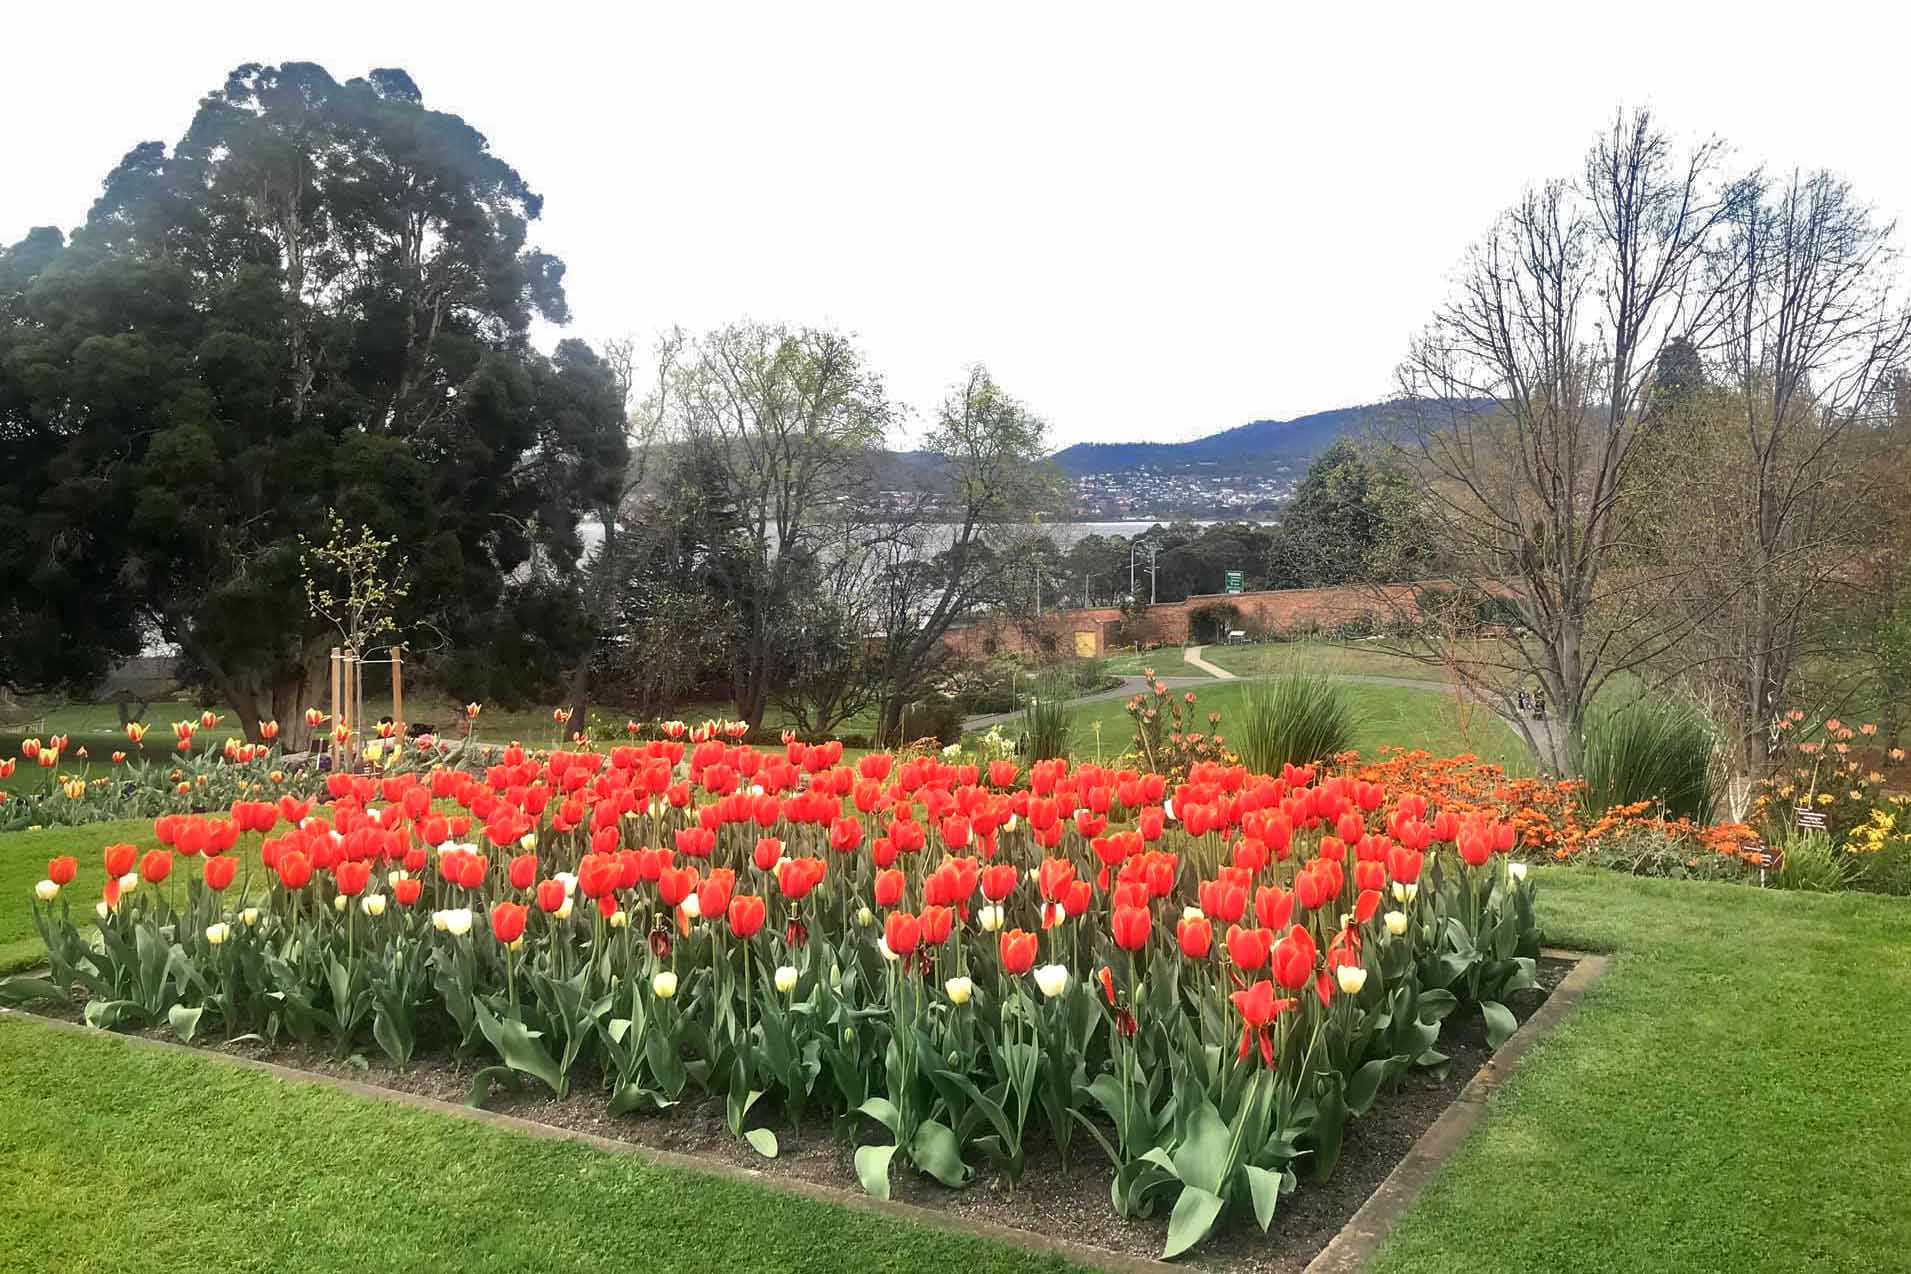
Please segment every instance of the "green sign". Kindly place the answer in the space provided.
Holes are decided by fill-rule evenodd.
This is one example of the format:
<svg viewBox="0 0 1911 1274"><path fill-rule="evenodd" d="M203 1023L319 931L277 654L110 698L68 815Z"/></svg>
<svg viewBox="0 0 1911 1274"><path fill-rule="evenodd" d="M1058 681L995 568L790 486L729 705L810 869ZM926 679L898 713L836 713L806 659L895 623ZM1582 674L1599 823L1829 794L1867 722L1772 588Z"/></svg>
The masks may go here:
<svg viewBox="0 0 1911 1274"><path fill-rule="evenodd" d="M1244 573L1239 571L1227 571L1225 577L1226 583L1225 587L1228 594L1240 594L1244 592Z"/></svg>

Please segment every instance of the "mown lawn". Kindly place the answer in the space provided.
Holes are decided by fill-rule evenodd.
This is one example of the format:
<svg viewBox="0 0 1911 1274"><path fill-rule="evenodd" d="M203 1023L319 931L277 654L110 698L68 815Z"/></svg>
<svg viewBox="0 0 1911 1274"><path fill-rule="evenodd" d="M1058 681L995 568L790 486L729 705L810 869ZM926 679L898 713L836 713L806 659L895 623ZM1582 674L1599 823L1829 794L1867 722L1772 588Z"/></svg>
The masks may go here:
<svg viewBox="0 0 1911 1274"><path fill-rule="evenodd" d="M1549 940L1614 952L1614 966L1494 1098L1486 1120L1404 1221L1373 1267L1388 1274L1514 1271L1779 1271L1899 1269L1910 1246L1911 1114L1911 907L1899 899L1789 894L1558 869L1543 872L1540 900ZM1027 1254L575 1146L549 1143L177 1055L159 1055L0 1018L0 1153L8 1188L0 1193L0 1251L20 1269L119 1270L134 1256L141 1270L438 1269L452 1253L460 1269L1021 1270L1052 1268Z"/></svg>
<svg viewBox="0 0 1911 1274"><path fill-rule="evenodd" d="M45 877L49 858L70 854L79 860L79 873L66 892L66 900L78 915L90 919L105 882L101 851L108 844L129 840L145 848L158 847L150 819L132 819L0 834L0 975L36 963L42 958L45 950L31 917L34 885Z"/></svg>
<svg viewBox="0 0 1911 1274"><path fill-rule="evenodd" d="M1341 685L1359 716L1352 745L1365 755L1378 756L1380 747L1424 748L1438 756L1471 752L1520 774L1530 772L1534 764L1524 744L1507 725L1482 706L1459 701L1452 695L1414 689L1349 682ZM1132 746L1133 724L1121 697L1075 706L1070 748L1078 759L1100 759L1109 764ZM1217 681L1193 688L1195 729L1208 731L1207 712L1221 713L1220 732L1226 737L1246 691L1245 681ZM1019 726L1013 723L1002 730L1011 735Z"/></svg>
<svg viewBox="0 0 1911 1274"><path fill-rule="evenodd" d="M1616 953L1610 972L1523 1064L1514 1083L1493 1099L1486 1122L1441 1173L1382 1252L1375 1271L1759 1271L1904 1269L1911 1249L1911 1137L1911 903L1866 895L1809 895L1561 870L1544 873L1540 896L1548 940Z"/></svg>

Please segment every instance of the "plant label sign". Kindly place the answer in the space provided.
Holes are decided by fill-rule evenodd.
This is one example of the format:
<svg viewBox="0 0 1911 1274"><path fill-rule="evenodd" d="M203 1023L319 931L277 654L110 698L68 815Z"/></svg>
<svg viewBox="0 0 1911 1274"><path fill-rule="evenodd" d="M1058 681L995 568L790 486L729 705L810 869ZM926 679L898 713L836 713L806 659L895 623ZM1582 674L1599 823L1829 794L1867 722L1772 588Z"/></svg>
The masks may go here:
<svg viewBox="0 0 1911 1274"><path fill-rule="evenodd" d="M1795 808L1797 827L1802 830L1813 830L1824 831L1827 826L1826 814L1822 811L1801 805Z"/></svg>
<svg viewBox="0 0 1911 1274"><path fill-rule="evenodd" d="M1244 592L1244 573L1240 571L1227 571L1225 577L1225 591L1229 594L1240 594Z"/></svg>

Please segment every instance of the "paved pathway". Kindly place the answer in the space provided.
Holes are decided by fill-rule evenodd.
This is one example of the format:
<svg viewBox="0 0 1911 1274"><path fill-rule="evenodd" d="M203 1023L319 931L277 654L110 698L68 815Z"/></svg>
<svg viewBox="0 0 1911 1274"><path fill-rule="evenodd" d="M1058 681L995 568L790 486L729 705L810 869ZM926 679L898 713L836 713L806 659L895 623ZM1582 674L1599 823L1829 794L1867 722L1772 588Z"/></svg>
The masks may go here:
<svg viewBox="0 0 1911 1274"><path fill-rule="evenodd" d="M1192 645L1184 648L1184 659L1187 664L1205 673L1210 677L1221 680L1231 680L1238 679L1235 673L1209 662L1203 658L1206 647L1202 645Z"/></svg>
<svg viewBox="0 0 1911 1274"><path fill-rule="evenodd" d="M1481 700L1512 729L1545 757L1559 754L1561 739L1555 718L1539 721L1514 717ZM1207 686L1218 680L1238 680L1242 678L1204 659L1205 646L1184 647L1184 661L1207 675L1200 676L1166 676L1155 678L1173 688ZM1448 683L1422 679L1364 674L1322 673L1337 680L1442 694L1453 694L1454 687ZM1148 691L1150 680L1138 675L1124 676L1118 686L1069 700L1069 707L1123 698ZM965 733L1020 721L1022 713L1018 710L969 718L962 723Z"/></svg>

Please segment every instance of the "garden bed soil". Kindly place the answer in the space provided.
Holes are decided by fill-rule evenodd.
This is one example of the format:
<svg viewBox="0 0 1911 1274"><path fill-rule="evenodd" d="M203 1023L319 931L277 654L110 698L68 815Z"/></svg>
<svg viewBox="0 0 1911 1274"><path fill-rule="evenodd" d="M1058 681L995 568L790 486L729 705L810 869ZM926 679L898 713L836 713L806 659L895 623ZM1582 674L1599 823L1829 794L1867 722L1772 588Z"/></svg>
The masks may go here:
<svg viewBox="0 0 1911 1274"><path fill-rule="evenodd" d="M1339 1168L1324 1184L1306 1179L1281 1203L1269 1232L1263 1235L1250 1218L1238 1218L1177 1263L1232 1274L1297 1274L1328 1244L1491 1056L1479 1013L1456 1012L1444 1023L1438 1047L1452 1059L1444 1078L1414 1071L1347 1129ZM484 1109L531 1121L859 1194L851 1147L833 1136L826 1121L809 1121L801 1130L787 1129L766 1100L751 1123L775 1129L781 1148L776 1160L764 1159L726 1130L722 1097L698 1097L662 1113L613 1116L598 1076L580 1068L569 1096L561 1099L535 1088L494 1092ZM960 1218L972 1218L1126 1256L1153 1258L1162 1248L1167 1217L1125 1221L1111 1209L1107 1160L1086 1134L1075 1139L1067 1168L1032 1117L1026 1171L1015 1191L984 1170L964 1189L950 1190L899 1165L892 1175L892 1199ZM377 1053L340 1060L323 1047L210 1040L204 1048L452 1103L466 1103L476 1067L439 1056L419 1057L410 1070L401 1072ZM1547 956L1538 960L1536 989L1509 996L1508 1006L1522 1025L1537 1011L1578 960ZM37 1006L42 1015L78 1022L82 1006L76 1001ZM142 1031L150 1039L174 1041L170 1028Z"/></svg>

